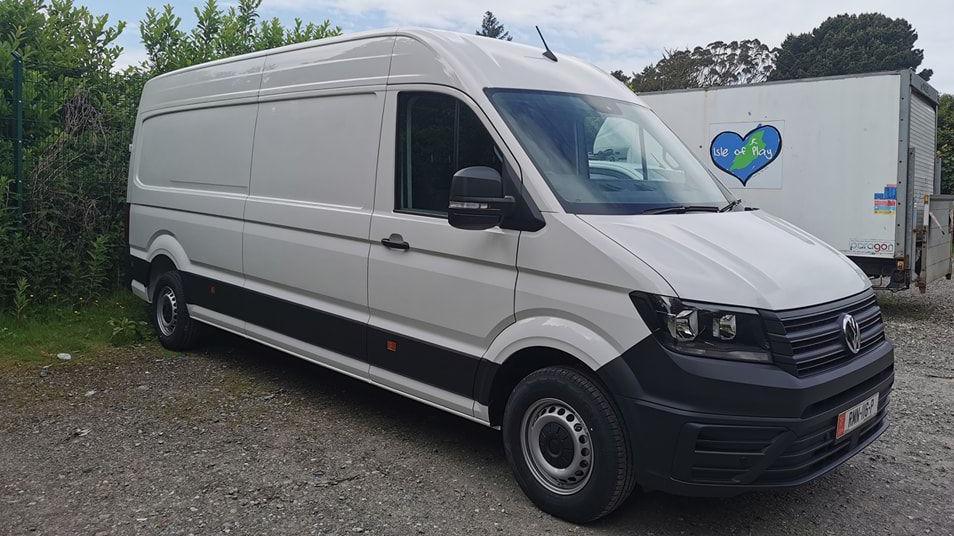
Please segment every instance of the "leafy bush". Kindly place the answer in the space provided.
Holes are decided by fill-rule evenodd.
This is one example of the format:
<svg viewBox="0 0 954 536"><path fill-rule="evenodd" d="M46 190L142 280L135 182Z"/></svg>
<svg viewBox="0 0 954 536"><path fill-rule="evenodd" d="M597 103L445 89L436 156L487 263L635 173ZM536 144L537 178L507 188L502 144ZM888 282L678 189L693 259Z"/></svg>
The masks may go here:
<svg viewBox="0 0 954 536"><path fill-rule="evenodd" d="M18 322L23 320L32 297L29 293L29 285L26 279L22 277L17 280L17 284L13 299L14 315Z"/></svg>
<svg viewBox="0 0 954 536"><path fill-rule="evenodd" d="M259 21L258 9L262 0L242 0L225 11L213 0L196 9L197 27L187 31L179 28L181 21L170 5L159 11L149 8L139 26L149 59L118 73L114 68L122 50L115 42L125 28L125 22L111 23L108 15L96 15L69 0L0 0L0 80L3 88L0 103L0 118L11 118L12 51L22 54L25 65L23 94L26 144L24 155L24 218L18 221L12 189L13 166L11 141L0 141L0 281L0 311L14 305L22 279L28 286L35 302L85 301L120 283L126 248L122 226L130 145L139 98L145 81L156 75L193 64L252 51L339 34L329 21L305 24L298 20L288 29L277 20Z"/></svg>
<svg viewBox="0 0 954 536"><path fill-rule="evenodd" d="M306 24L297 18L293 27L285 29L277 17L257 24L258 10L262 0L240 0L226 11L219 8L216 0L207 0L202 8L193 8L197 21L195 28L187 32L180 29L181 18L176 15L171 5L165 5L161 11L149 8L144 19L140 23L140 33L149 58L145 66L152 76L187 66L212 60L340 34L342 29L332 26L330 21L326 20L319 24L310 23Z"/></svg>
<svg viewBox="0 0 954 536"><path fill-rule="evenodd" d="M24 218L18 222L12 191L12 143L1 144L0 185L0 255L5 260L0 267L0 309L18 297L18 281L26 280L36 301L43 303L64 294L86 297L83 288L101 289L118 281L119 254L101 251L102 245L119 243L125 189L123 181L127 159L122 150L130 138L135 110L125 99L117 98L115 80L125 76L110 72L122 49L113 43L123 30L124 23L110 24L107 16L97 16L67 0L0 0L0 74L8 83L12 72L11 52L18 51L24 59L24 131L26 142L24 153ZM11 117L11 84L6 83L0 105L0 116Z"/></svg>
<svg viewBox="0 0 954 536"><path fill-rule="evenodd" d="M111 328L110 342L115 345L123 345L142 341L147 339L151 335L151 330L147 322L140 320L133 320L126 317L119 319L111 319L107 322Z"/></svg>
<svg viewBox="0 0 954 536"><path fill-rule="evenodd" d="M937 132L938 155L941 161L942 193L954 194L954 95L946 94L941 96L939 104L937 123L938 133Z"/></svg>

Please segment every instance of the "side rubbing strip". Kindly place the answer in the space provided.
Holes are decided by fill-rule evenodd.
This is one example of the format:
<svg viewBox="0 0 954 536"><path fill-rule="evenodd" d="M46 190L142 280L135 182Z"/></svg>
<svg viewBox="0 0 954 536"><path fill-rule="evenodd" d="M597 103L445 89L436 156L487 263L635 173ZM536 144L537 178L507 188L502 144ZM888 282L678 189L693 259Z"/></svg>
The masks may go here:
<svg viewBox="0 0 954 536"><path fill-rule="evenodd" d="M244 318L251 324L257 325L305 342L365 361L366 350L365 346L366 328L365 324L252 291L246 291Z"/></svg>
<svg viewBox="0 0 954 536"><path fill-rule="evenodd" d="M187 272L181 272L185 293L190 304L194 304L219 313L243 320L243 305L244 289L239 286L222 282Z"/></svg>
<svg viewBox="0 0 954 536"><path fill-rule="evenodd" d="M399 374L462 396L473 398L474 382L480 358L471 356L374 328L370 326L368 335L369 359L372 365Z"/></svg>
<svg viewBox="0 0 954 536"><path fill-rule="evenodd" d="M248 323L315 346L321 347L417 381L469 399L474 398L475 382L481 358L465 354L369 326L362 322L341 317L237 286L187 272L182 272L186 295L190 303L227 316L244 320Z"/></svg>
<svg viewBox="0 0 954 536"><path fill-rule="evenodd" d="M229 316L242 319L250 323L313 345L322 347L366 362L365 339L366 324L354 321L240 287L193 274L185 273L186 293L190 302Z"/></svg>

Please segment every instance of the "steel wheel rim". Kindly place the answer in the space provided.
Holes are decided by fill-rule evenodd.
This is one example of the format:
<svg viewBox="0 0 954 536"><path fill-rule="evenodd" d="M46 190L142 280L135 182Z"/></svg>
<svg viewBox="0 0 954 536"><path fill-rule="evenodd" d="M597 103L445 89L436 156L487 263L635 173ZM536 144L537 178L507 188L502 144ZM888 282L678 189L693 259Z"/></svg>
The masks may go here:
<svg viewBox="0 0 954 536"><path fill-rule="evenodd" d="M178 308L177 299L175 293L171 287L166 286L162 288L158 294L156 309L155 307L157 324L161 333L165 336L171 336L174 332L176 328L178 320Z"/></svg>
<svg viewBox="0 0 954 536"><path fill-rule="evenodd" d="M593 448L589 429L581 417L569 404L555 398L547 398L536 401L525 411L521 427L521 444L523 455L532 474L537 481L551 492L561 495L571 495L581 490L587 483L592 473L593 455Z"/></svg>

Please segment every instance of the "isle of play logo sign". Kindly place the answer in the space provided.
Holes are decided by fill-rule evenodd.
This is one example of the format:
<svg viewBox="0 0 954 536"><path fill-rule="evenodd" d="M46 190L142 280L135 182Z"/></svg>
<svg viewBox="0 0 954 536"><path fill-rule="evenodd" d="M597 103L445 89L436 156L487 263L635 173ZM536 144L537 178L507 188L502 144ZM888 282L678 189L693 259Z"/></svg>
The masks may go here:
<svg viewBox="0 0 954 536"><path fill-rule="evenodd" d="M767 123L726 123L710 125L711 142L710 147L710 157L713 164L719 171L724 183L731 188L781 188L781 165L778 161L782 150L782 140L781 125Z"/></svg>

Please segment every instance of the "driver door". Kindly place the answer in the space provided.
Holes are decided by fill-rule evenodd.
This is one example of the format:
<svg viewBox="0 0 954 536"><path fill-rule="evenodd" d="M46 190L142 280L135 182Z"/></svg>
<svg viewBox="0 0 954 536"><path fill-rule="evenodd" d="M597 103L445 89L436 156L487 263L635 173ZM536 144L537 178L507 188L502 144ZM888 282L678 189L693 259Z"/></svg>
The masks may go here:
<svg viewBox="0 0 954 536"><path fill-rule="evenodd" d="M486 230L460 230L449 225L446 213L452 175L461 168L481 165L503 171L501 144L490 132L485 119L467 97L451 89L429 86L388 91L386 103L371 229L369 280L370 325L368 335L368 352L372 378L385 385L468 415L473 415L474 384L479 360L497 334L514 321L514 301L518 231L493 228Z"/></svg>

